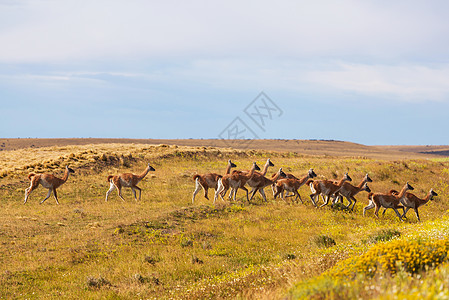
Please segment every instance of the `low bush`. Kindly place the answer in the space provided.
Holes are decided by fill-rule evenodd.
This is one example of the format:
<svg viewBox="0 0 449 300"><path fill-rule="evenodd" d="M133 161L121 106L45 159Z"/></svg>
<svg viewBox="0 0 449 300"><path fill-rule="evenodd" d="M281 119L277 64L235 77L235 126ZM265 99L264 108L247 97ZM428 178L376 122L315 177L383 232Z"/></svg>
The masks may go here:
<svg viewBox="0 0 449 300"><path fill-rule="evenodd" d="M319 247L327 247L325 248L331 247L335 245L336 245L336 243L334 239L330 237L323 235L318 235L320 236L316 236L314 240L315 244Z"/></svg>

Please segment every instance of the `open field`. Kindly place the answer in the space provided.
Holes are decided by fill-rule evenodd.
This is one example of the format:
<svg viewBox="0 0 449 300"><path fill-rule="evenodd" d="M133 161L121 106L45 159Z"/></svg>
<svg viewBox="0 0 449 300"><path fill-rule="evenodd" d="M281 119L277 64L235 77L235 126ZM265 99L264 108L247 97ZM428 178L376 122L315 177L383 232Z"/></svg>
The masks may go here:
<svg viewBox="0 0 449 300"><path fill-rule="evenodd" d="M211 147L151 145L140 142L61 145L34 144L0 152L0 204L3 212L0 216L0 298L95 299L113 298L128 299L141 299L267 298L368 298L400 296L429 297L448 293L449 286L446 242L449 234L449 158L413 152L403 152L403 148L381 150L361 145L337 142L309 141L310 150L291 150L290 145L302 143L288 140L284 150L277 140L272 149L257 150L238 150ZM366 192L360 192L354 213L339 207L314 208L308 198L310 191L306 186L299 189L305 204L273 200L270 189L266 189L269 200L266 204L260 197L247 204L240 191L238 201L229 203L218 200L216 207L199 193L194 204L191 199L194 186L192 174L211 172L223 173L228 159L232 159L240 169L248 169L254 160L262 166L268 157L276 164L268 173L282 166L285 171L302 177L312 166L320 179L337 179L348 171L356 185L367 172L373 180L369 187L376 193L400 188L408 180L415 188L414 193L422 198L432 187L440 195L419 210L422 222L418 223L412 210L408 212L406 222L400 222L391 209L377 220L372 210L362 217L362 209L368 202ZM25 188L29 186L27 173L50 172L62 177L63 167L68 164L76 171L57 191L61 205L56 205L53 196L39 206L47 191L40 187L32 193L26 205L22 205ZM108 175L123 172L141 173L148 161L155 169L139 185L142 189L142 201L134 201L129 188L123 191L126 202L120 200L115 191L105 203L104 197L109 185L106 179ZM392 266L379 259L387 249L390 259L403 263ZM425 243L428 257L410 267L421 254L414 250L424 248ZM342 266L348 265L348 273L342 272ZM404 255L399 249L411 249Z"/></svg>

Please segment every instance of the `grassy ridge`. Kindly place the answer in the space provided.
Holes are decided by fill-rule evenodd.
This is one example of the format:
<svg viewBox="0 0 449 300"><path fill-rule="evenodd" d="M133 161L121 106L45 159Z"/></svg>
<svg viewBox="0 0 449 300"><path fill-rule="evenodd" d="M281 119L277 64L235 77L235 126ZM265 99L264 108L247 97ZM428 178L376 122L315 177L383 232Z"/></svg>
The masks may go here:
<svg viewBox="0 0 449 300"><path fill-rule="evenodd" d="M446 214L449 207L446 201L448 195L449 163L445 160L433 161L425 160L376 161L371 159L306 156L289 153L258 151L238 151L227 149L115 144L105 145L55 147L0 152L0 204L2 208L0 242L0 296L4 298L112 298L185 298L230 297L279 298L287 294L292 283L318 276L340 261L365 253L371 246L368 236L383 229L396 229L404 236L417 229L416 217L409 212L407 221L402 225L391 211L377 221L370 211L365 219L361 215L362 207L367 204L366 193L361 193L354 213L327 208L315 209L307 199L309 191L306 187L299 191L306 205L285 203L281 200L264 203L259 197L251 205L243 202L243 193L237 203L224 203L219 201L215 207L199 193L195 205L190 204L194 186L192 175L196 173L223 172L228 158L236 162L239 169L248 169L254 159L262 164L269 156L276 166L302 177L311 166L321 178L337 179L347 171L357 184L367 172L374 181L370 186L373 191L397 190L406 180L413 184L417 196L423 196L432 187L439 193L438 199L419 209L423 224L428 224L423 234L439 226L436 222ZM29 184L25 176L30 172L55 172L60 174L67 163L77 172L58 190L61 205L57 206L51 197L42 205L36 204L47 192L41 187L32 193L27 205L22 205L24 190ZM130 190L124 190L125 203L114 193L106 204L103 199L108 188L107 175L122 172L140 172L148 161L157 169L138 185L143 189L141 202L134 202ZM335 241L335 245L324 245L316 241L323 235Z"/></svg>

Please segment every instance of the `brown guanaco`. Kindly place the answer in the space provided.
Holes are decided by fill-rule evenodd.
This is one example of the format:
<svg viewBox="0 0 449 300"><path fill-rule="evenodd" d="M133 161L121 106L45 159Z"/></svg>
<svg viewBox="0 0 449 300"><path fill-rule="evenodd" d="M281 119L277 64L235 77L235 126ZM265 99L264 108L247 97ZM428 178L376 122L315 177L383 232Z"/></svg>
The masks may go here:
<svg viewBox="0 0 449 300"><path fill-rule="evenodd" d="M40 183L43 187L48 189L48 193L45 199L44 199L39 203L41 204L45 201L50 197L51 193L53 193L55 199L57 204L59 204L56 189L66 182L69 176L69 174L74 173L74 170L66 166L64 174L62 178L59 178L51 174L37 174L31 173L27 176L30 181L30 186L25 191L25 195L24 204L26 203L31 192L37 188Z"/></svg>
<svg viewBox="0 0 449 300"><path fill-rule="evenodd" d="M146 169L140 174L124 173L116 175L109 175L106 180L110 183L110 187L106 194L106 198L105 201L107 201L110 193L115 189L119 190L118 191L118 195L124 202L125 200L121 193L121 187L131 187L135 199L137 202L136 192L136 188L139 192L139 201L141 198L141 189L136 185L149 173L147 172L156 170L148 163Z"/></svg>

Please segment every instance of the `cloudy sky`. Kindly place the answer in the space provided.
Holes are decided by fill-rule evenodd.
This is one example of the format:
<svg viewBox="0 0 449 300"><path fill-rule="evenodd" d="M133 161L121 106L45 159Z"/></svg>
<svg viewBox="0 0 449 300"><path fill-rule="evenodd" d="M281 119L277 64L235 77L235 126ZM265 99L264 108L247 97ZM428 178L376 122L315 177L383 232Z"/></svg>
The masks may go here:
<svg viewBox="0 0 449 300"><path fill-rule="evenodd" d="M363 1L357 0L323 1L172 1L114 1L0 0L0 137L93 137L158 138L220 138L227 129L232 129L237 119L243 123L237 131L249 130L258 138L309 139L335 139L371 145L382 144L449 144L449 1ZM262 91L278 111L264 109L257 97ZM262 128L247 112L251 104L265 120Z"/></svg>

